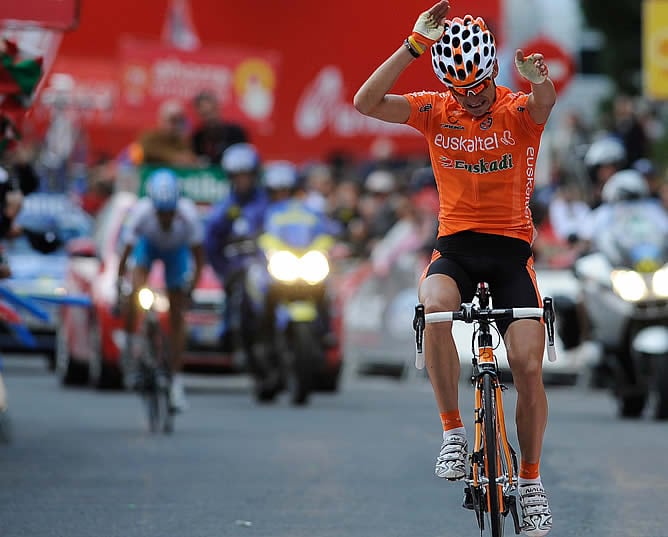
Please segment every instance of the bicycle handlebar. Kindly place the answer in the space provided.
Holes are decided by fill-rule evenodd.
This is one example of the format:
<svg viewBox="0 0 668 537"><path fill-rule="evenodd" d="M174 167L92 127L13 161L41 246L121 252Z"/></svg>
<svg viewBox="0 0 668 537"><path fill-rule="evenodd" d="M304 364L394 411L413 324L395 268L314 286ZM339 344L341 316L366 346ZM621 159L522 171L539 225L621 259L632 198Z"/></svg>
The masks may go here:
<svg viewBox="0 0 668 537"><path fill-rule="evenodd" d="M556 352L554 346L554 324L555 316L552 297L544 297L542 308L531 307L498 309L485 308L481 309L473 303L462 303L460 310L454 311L426 313L423 304L416 305L413 326L416 333L416 368L424 369L423 336L426 324L442 322L461 321L468 323L479 322L491 322L495 320L506 319L542 318L545 322L547 334L547 355L550 362L556 361Z"/></svg>
<svg viewBox="0 0 668 537"><path fill-rule="evenodd" d="M515 319L528 318L543 317L543 308L520 308L498 309L481 310L471 309L471 316L467 315L469 310L463 308L458 311L427 313L425 317L426 324L451 321L461 321L469 323L476 321L483 320L492 321L498 319L511 318Z"/></svg>

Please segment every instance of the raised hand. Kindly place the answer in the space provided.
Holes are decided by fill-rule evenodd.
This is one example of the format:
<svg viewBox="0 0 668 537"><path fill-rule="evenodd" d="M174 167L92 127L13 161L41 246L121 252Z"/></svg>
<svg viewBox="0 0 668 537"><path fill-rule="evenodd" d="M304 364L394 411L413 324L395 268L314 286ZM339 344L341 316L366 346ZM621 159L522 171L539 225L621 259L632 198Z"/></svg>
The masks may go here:
<svg viewBox="0 0 668 537"><path fill-rule="evenodd" d="M419 52L422 53L440 39L444 31L444 25L449 8L449 0L441 0L435 4L428 10L420 14L413 29L412 38L423 47Z"/></svg>
<svg viewBox="0 0 668 537"><path fill-rule="evenodd" d="M534 84L541 84L546 80L549 74L547 65L544 62L544 56L536 52L525 57L522 49L517 49L515 57L515 64L520 75Z"/></svg>

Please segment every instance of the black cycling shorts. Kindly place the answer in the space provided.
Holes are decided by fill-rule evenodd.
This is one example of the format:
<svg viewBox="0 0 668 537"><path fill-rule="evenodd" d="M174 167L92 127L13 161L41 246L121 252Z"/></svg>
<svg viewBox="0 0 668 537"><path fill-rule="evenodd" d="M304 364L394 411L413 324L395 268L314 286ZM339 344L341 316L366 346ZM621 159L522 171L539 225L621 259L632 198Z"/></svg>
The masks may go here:
<svg viewBox="0 0 668 537"><path fill-rule="evenodd" d="M447 275L455 280L460 293L462 302L472 302L478 282L485 282L489 283L493 308L531 307L543 307L537 285L531 248L527 242L515 238L469 231L464 231L454 234L438 238L434 257L426 272L426 276L437 274ZM495 323L503 336L513 319L505 319Z"/></svg>

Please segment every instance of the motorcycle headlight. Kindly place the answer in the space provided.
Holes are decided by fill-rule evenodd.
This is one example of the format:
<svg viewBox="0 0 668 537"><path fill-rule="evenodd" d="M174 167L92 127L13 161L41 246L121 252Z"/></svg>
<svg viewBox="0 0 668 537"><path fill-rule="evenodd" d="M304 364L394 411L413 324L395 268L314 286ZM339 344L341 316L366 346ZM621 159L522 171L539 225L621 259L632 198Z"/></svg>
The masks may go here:
<svg viewBox="0 0 668 537"><path fill-rule="evenodd" d="M668 267L664 267L655 272L652 279L652 289L654 294L662 298L668 298Z"/></svg>
<svg viewBox="0 0 668 537"><path fill-rule="evenodd" d="M629 270L616 270L611 273L611 278L613 289L622 299L633 302L643 299L648 293L647 286L642 276L637 272Z"/></svg>
<svg viewBox="0 0 668 537"><path fill-rule="evenodd" d="M138 293L138 301L141 308L146 311L150 310L155 300L155 295L150 289L146 288L141 288Z"/></svg>
<svg viewBox="0 0 668 537"><path fill-rule="evenodd" d="M294 282L299 276L299 259L292 253L288 251L277 251L270 256L268 264L268 270L271 275L279 281L290 282Z"/></svg>
<svg viewBox="0 0 668 537"><path fill-rule="evenodd" d="M299 261L300 277L308 283L314 285L324 280L329 273L330 267L327 259L324 254L318 251L310 251L303 256Z"/></svg>

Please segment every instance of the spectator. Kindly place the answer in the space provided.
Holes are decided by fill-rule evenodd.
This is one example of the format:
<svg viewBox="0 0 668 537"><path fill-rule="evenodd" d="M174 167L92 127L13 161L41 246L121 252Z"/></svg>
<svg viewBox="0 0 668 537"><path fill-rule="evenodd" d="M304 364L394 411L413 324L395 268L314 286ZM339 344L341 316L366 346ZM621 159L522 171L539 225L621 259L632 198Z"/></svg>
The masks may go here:
<svg viewBox="0 0 668 537"><path fill-rule="evenodd" d="M632 168L642 174L647 181L650 191L650 196L654 198L660 198L660 192L662 181L654 163L649 159L645 158L641 158L632 163Z"/></svg>
<svg viewBox="0 0 668 537"><path fill-rule="evenodd" d="M88 185L88 190L81 196L81 207L91 215L95 216L113 193L115 188L116 172L116 166L114 162L105 158L95 166L90 169Z"/></svg>
<svg viewBox="0 0 668 537"><path fill-rule="evenodd" d="M633 100L629 97L624 95L618 95L614 101L613 120L613 134L617 136L622 142L626 150L627 160L627 164L631 163L641 158L648 156L649 146L649 140L644 127L635 113Z"/></svg>
<svg viewBox="0 0 668 537"><path fill-rule="evenodd" d="M141 150L141 163L171 167L176 166L192 166L196 164L196 155L191 151L188 137L186 116L180 102L176 100L167 100L162 103L159 110L157 127L142 134L139 143Z"/></svg>
<svg viewBox="0 0 668 537"><path fill-rule="evenodd" d="M392 198L396 191L396 179L392 172L385 170L377 170L370 173L365 180L365 189L368 194L363 201L364 211L364 216L367 222L369 233L369 239L373 241L381 238L387 233L397 220L393 205Z"/></svg>
<svg viewBox="0 0 668 537"><path fill-rule="evenodd" d="M193 152L209 164L216 164L220 163L223 152L232 144L248 142L249 138L244 128L238 124L224 121L221 116L219 104L215 95L209 91L202 91L193 100L193 105L200 122L191 139Z"/></svg>
<svg viewBox="0 0 668 537"><path fill-rule="evenodd" d="M591 210L588 204L585 202L578 189L573 183L563 182L559 187L556 194L549 203L549 220L554 233L558 239L574 244L580 239L582 229L588 220Z"/></svg>
<svg viewBox="0 0 668 537"><path fill-rule="evenodd" d="M305 203L311 209L323 213L328 213L330 210L330 198L332 197L334 184L332 170L328 165L320 164L310 167L307 171L305 177Z"/></svg>
<svg viewBox="0 0 668 537"><path fill-rule="evenodd" d="M360 222L360 216L358 208L360 193L359 186L355 180L346 179L338 184L333 196L333 206L330 215L334 220L340 224L342 231L339 239L343 242L351 249L350 254L354 256L357 253L356 242L353 237L353 230L356 225L360 230L360 226L355 222Z"/></svg>

